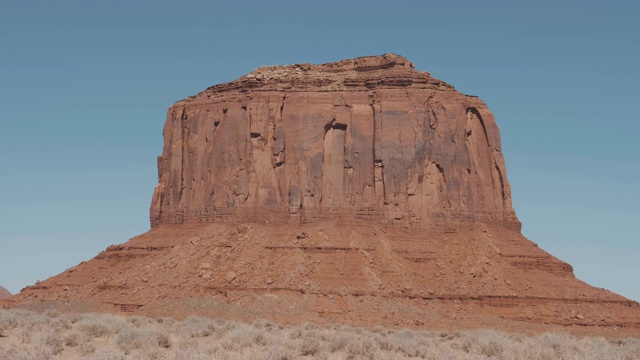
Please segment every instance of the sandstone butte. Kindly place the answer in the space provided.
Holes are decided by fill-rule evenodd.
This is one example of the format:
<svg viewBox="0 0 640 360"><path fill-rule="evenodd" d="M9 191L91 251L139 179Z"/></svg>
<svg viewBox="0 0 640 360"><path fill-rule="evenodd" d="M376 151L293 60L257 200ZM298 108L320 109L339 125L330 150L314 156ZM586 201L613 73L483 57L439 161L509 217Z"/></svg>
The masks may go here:
<svg viewBox="0 0 640 360"><path fill-rule="evenodd" d="M438 328L492 327L527 332L560 328L583 333L640 334L640 309L638 303L575 279L572 266L548 254L520 233L521 225L514 212L497 125L491 112L478 97L462 94L446 83L415 69L413 64L399 55L387 54L318 65L306 64L262 67L234 81L209 88L169 107L164 131L164 148L158 160L158 180L150 209L151 230L122 244L111 246L92 259L27 288L0 304L36 309L61 308L77 311L112 311L143 315L184 317L193 314L249 321L262 317L284 323L319 322Z"/></svg>

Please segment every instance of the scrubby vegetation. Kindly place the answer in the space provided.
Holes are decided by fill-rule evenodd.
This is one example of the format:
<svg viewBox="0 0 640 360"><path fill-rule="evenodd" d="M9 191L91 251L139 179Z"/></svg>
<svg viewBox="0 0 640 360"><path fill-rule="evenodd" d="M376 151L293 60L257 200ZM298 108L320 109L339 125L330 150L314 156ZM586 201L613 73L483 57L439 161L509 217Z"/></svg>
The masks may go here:
<svg viewBox="0 0 640 360"><path fill-rule="evenodd" d="M640 339L632 338L607 339L599 337L576 337L561 333L547 333L531 337L488 330L448 332L406 330L396 330L384 328L366 329L341 325L325 326L306 324L296 327L284 327L269 321L259 320L249 325L230 321L193 317L180 321L168 318L124 317L100 314L72 314L49 311L44 314L22 310L0 310L0 360L26 359L93 359L106 360L129 359L274 359L547 359L640 359Z"/></svg>

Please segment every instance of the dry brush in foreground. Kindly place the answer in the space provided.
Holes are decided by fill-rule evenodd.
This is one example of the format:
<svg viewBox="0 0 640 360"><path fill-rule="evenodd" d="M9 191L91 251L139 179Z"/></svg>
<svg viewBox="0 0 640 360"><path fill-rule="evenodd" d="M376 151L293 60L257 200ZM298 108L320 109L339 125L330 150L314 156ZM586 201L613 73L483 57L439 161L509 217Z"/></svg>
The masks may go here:
<svg viewBox="0 0 640 360"><path fill-rule="evenodd" d="M269 321L259 320L250 325L231 321L194 317L179 321L169 318L123 317L103 314L77 314L49 311L42 313L14 309L0 311L0 360L27 359L97 359L101 360L132 359L329 359L570 359L640 359L640 339L630 337L614 339L599 337L576 337L562 333L547 333L535 336L508 334L492 330L445 332L436 331L398 330L384 328L364 329L344 325L322 326L306 324L296 327L284 327Z"/></svg>

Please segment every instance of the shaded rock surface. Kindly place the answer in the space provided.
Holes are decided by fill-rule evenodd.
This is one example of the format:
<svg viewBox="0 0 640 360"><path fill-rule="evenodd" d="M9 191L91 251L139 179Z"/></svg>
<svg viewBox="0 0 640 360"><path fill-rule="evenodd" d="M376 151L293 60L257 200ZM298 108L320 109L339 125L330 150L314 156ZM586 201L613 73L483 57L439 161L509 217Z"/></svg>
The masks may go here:
<svg viewBox="0 0 640 360"><path fill-rule="evenodd" d="M303 64L278 67L263 67L235 81L210 88L170 107L164 130L165 145L158 161L159 179L151 205L151 230L120 245L111 246L92 259L24 290L1 305L37 309L56 308L79 311L115 311L143 315L185 317L194 314L251 321L262 317L286 323L317 322L345 322L350 324L450 328L494 327L523 332L563 329L584 333L640 335L640 304L576 279L571 266L542 250L520 233L520 224L513 211L497 125L485 104L414 68L406 58L389 54L320 65Z"/></svg>

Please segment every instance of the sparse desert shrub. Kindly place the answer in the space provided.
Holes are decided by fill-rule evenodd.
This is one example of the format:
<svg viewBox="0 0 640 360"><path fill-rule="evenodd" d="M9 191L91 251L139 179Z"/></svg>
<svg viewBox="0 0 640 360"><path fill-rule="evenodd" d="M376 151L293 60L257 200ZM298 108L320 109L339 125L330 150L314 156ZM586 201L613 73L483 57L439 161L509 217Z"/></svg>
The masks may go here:
<svg viewBox="0 0 640 360"><path fill-rule="evenodd" d="M36 340L35 344L43 344L47 347L52 350L53 355L57 355L63 351L64 347L62 339L59 333L51 330L47 329L36 334Z"/></svg>
<svg viewBox="0 0 640 360"><path fill-rule="evenodd" d="M319 329L319 326L316 324L308 322L305 322L299 327L303 330L314 330Z"/></svg>
<svg viewBox="0 0 640 360"><path fill-rule="evenodd" d="M160 333L157 335L158 344L161 348L168 349L171 347L171 341L168 335Z"/></svg>
<svg viewBox="0 0 640 360"><path fill-rule="evenodd" d="M54 355L52 351L48 348L43 346L33 347L25 347L15 344L0 347L0 360L31 360L35 359L42 360L46 360L53 359Z"/></svg>
<svg viewBox="0 0 640 360"><path fill-rule="evenodd" d="M272 331L276 329L278 329L278 324L275 323L271 321L262 319L259 319L253 322L253 326L258 329L263 329L267 331ZM282 329L281 326L280 329Z"/></svg>
<svg viewBox="0 0 640 360"><path fill-rule="evenodd" d="M374 341L370 337L364 336L357 336L355 340L348 343L346 347L346 351L350 358L359 359L373 359L376 353L379 349Z"/></svg>
<svg viewBox="0 0 640 360"><path fill-rule="evenodd" d="M303 330L299 328L295 328L289 333L288 337L292 340L296 340L302 338L303 334Z"/></svg>
<svg viewBox="0 0 640 360"><path fill-rule="evenodd" d="M536 337L537 343L545 357L549 357L551 355L553 359L566 357L567 354L574 354L582 358L583 353L582 349L572 336L566 333L545 333Z"/></svg>
<svg viewBox="0 0 640 360"><path fill-rule="evenodd" d="M216 327L214 323L209 319L200 317L190 316L185 319L181 326L182 330L186 332L189 336L193 338L197 338L208 337L216 333Z"/></svg>
<svg viewBox="0 0 640 360"><path fill-rule="evenodd" d="M256 345L258 346L262 346L266 345L266 337L260 330L244 325L240 325L231 331L223 338L222 347L227 350L232 350L237 352Z"/></svg>
<svg viewBox="0 0 640 360"><path fill-rule="evenodd" d="M394 351L397 347L392 338L388 336L382 335L379 334L381 333L373 333L371 336L377 344L379 348L383 351Z"/></svg>
<svg viewBox="0 0 640 360"><path fill-rule="evenodd" d="M55 318L59 317L62 313L60 310L56 309L48 309L44 311L44 315L47 317L51 318Z"/></svg>
<svg viewBox="0 0 640 360"><path fill-rule="evenodd" d="M143 349L144 350L149 350L159 346L158 343L157 334L147 329L130 328L132 329L122 328L118 334L116 341L116 345L128 355L131 351Z"/></svg>
<svg viewBox="0 0 640 360"><path fill-rule="evenodd" d="M88 359L99 360L126 360L127 358L124 352L118 348L110 347L105 347L96 349L94 353Z"/></svg>
<svg viewBox="0 0 640 360"><path fill-rule="evenodd" d="M79 330L88 336L92 338L96 338L103 337L109 334L110 332L109 328L105 324L97 322L89 321L91 322L83 322L78 325Z"/></svg>
<svg viewBox="0 0 640 360"><path fill-rule="evenodd" d="M72 324L74 324L81 320L82 319L82 315L77 313L65 313L60 316L61 317L67 320Z"/></svg>
<svg viewBox="0 0 640 360"><path fill-rule="evenodd" d="M501 357L504 352L507 345L508 340L506 334L491 330L482 330L479 337L478 346L479 353L484 355L490 358L496 358Z"/></svg>
<svg viewBox="0 0 640 360"><path fill-rule="evenodd" d="M18 327L22 330L30 331L30 330L44 326L49 320L41 314L25 310L17 309L15 310L0 310L0 330L14 329Z"/></svg>
<svg viewBox="0 0 640 360"><path fill-rule="evenodd" d="M66 347L76 347L81 345L89 341L89 337L85 334L81 332L74 331L67 333L62 339L62 341Z"/></svg>
<svg viewBox="0 0 640 360"><path fill-rule="evenodd" d="M339 331L332 334L329 338L329 352L333 353L342 351L346 349L347 345L357 340L357 338L354 334L341 331Z"/></svg>
<svg viewBox="0 0 640 360"><path fill-rule="evenodd" d="M272 346L263 351L262 355L264 358L264 360L285 360L293 359L296 357L295 353L283 346ZM256 358L260 358L258 355Z"/></svg>
<svg viewBox="0 0 640 360"><path fill-rule="evenodd" d="M162 318L157 318L156 321L159 324L163 324L166 326L172 326L175 324L176 320L172 318L166 317L160 317Z"/></svg>
<svg viewBox="0 0 640 360"><path fill-rule="evenodd" d="M84 357L86 357L92 354L96 351L96 347L97 346L92 343L88 342L86 343L82 343L79 348L78 352Z"/></svg>
<svg viewBox="0 0 640 360"><path fill-rule="evenodd" d="M126 320L127 322L132 324L136 327L141 327L150 323L155 322L152 319L140 316L131 316L133 317L128 317Z"/></svg>
<svg viewBox="0 0 640 360"><path fill-rule="evenodd" d="M59 331L69 330L73 328L74 324L72 324L69 320L69 319L62 317L56 317L49 319L49 323L51 327L51 328L55 329Z"/></svg>
<svg viewBox="0 0 640 360"><path fill-rule="evenodd" d="M181 321L166 318L156 319L96 314L70 314L48 311L44 314L20 310L0 310L0 330L4 336L0 338L0 360L29 359L80 359L113 360L135 359L146 360L263 359L267 360L324 359L374 359L378 360L415 359L526 359L634 360L640 359L640 339L632 337L609 339L601 337L577 337L561 332L528 336L487 330L447 332L400 330L377 327L372 330L342 325L323 326L308 324L295 327L287 327L264 320L258 320L249 325L218 319L191 317Z"/></svg>
<svg viewBox="0 0 640 360"><path fill-rule="evenodd" d="M305 337L302 342L300 349L300 355L305 356L316 356L321 353L322 349L321 343L315 339L311 337Z"/></svg>

